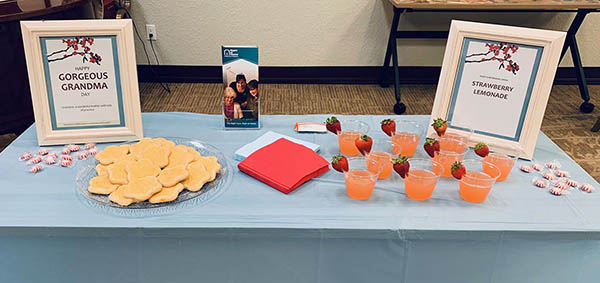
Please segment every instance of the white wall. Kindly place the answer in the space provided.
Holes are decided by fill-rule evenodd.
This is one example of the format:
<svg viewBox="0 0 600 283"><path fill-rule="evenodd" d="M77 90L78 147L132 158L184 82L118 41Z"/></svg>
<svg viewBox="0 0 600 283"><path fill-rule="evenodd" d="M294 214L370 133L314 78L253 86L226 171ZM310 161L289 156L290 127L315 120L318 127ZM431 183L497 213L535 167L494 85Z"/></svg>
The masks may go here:
<svg viewBox="0 0 600 283"><path fill-rule="evenodd" d="M239 45L258 45L260 49L260 64L264 66L374 66L382 64L392 16L392 9L387 0L274 0L270 1L216 0L133 0L132 16L145 39L145 23L156 24L158 40L154 46L163 65L221 65L220 46L224 44ZM405 16L399 25L405 29L420 29L435 30L448 29L450 20L457 19L566 30L573 16L568 14L477 14L446 14L417 13ZM445 40L406 40L398 43L400 65L411 66L439 66L442 61ZM600 14L589 14L577 35L584 66L600 66ZM136 42L137 63L143 64L147 63L140 44ZM567 55L561 66L571 66L571 60Z"/></svg>

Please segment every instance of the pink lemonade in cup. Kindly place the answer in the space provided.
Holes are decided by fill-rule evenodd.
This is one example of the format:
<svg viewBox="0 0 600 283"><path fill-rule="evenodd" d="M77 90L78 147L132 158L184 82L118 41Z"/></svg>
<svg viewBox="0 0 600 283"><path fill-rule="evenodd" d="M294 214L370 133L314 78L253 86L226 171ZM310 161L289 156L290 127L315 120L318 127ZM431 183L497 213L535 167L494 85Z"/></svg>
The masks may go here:
<svg viewBox="0 0 600 283"><path fill-rule="evenodd" d="M338 139L340 152L345 155L350 156L358 155L360 153L355 144L355 140L363 134L367 134L369 128L367 124L363 122L356 120L343 120L341 124L342 131L338 133Z"/></svg>
<svg viewBox="0 0 600 283"><path fill-rule="evenodd" d="M459 182L459 192L462 199L468 202L479 203L485 201L493 185L500 174L500 170L494 165L486 161L472 160L464 160L463 165L467 168L467 173L463 176Z"/></svg>
<svg viewBox="0 0 600 283"><path fill-rule="evenodd" d="M462 161L465 155L469 149L464 142L459 140L447 137L442 137L444 138L439 138L440 147L440 151L434 153L432 160L438 162L443 166L443 170L442 177L452 177L451 170L452 164L458 161Z"/></svg>
<svg viewBox="0 0 600 283"><path fill-rule="evenodd" d="M377 162L372 160L368 160L363 157L352 157L348 159L349 167L349 171L344 173L345 183L348 196L354 199L361 200L365 200L370 197L374 189L378 177L381 171L381 168Z"/></svg>
<svg viewBox="0 0 600 283"><path fill-rule="evenodd" d="M391 176L393 168L392 159L394 156L394 147L392 142L388 140L377 140L373 142L373 144L370 153L366 157L366 161L371 160L376 162L381 169L381 173L379 174L378 179L385 179ZM367 166L369 166L370 162L367 162Z"/></svg>
<svg viewBox="0 0 600 283"><path fill-rule="evenodd" d="M487 144L491 152L482 160L493 164L500 169L500 175L496 181L504 181L508 177L514 166L516 160L522 152L521 148L519 146L509 145L502 145L503 153L497 152L496 149L500 147L496 144ZM483 171L487 172L490 171L486 167L486 162L483 165Z"/></svg>
<svg viewBox="0 0 600 283"><path fill-rule="evenodd" d="M410 168L408 173L404 180L405 190L406 195L413 200L422 201L426 200L430 198L440 176L443 172L444 169L442 165L437 162L424 159L409 159Z"/></svg>
<svg viewBox="0 0 600 283"><path fill-rule="evenodd" d="M447 127L446 133L442 136L445 138L450 138L462 141L464 144L468 144L469 141L474 131L469 125L449 120L447 123L448 129Z"/></svg>
<svg viewBox="0 0 600 283"><path fill-rule="evenodd" d="M396 132L392 136L392 141L395 146L394 151L395 156L399 154L408 157L414 155L419 143L421 137L424 131L422 127L417 123L412 121L402 120L396 120Z"/></svg>

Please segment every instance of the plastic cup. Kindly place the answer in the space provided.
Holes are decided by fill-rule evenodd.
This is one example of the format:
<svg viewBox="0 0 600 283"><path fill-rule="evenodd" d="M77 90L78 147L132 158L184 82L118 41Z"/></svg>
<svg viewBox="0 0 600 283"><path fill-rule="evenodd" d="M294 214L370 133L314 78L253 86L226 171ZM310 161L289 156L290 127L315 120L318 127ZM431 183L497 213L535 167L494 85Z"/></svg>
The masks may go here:
<svg viewBox="0 0 600 283"><path fill-rule="evenodd" d="M345 155L350 156L358 155L360 153L355 144L355 140L362 135L367 134L369 130L369 125L361 121L355 120L344 120L341 123L342 132L338 132L338 140L339 144L340 152Z"/></svg>
<svg viewBox="0 0 600 283"><path fill-rule="evenodd" d="M349 171L344 173L345 183L348 196L354 199L361 200L367 200L371 195L379 175L381 172L381 168L378 162L372 160L368 160L364 157L348 157Z"/></svg>
<svg viewBox="0 0 600 283"><path fill-rule="evenodd" d="M381 168L381 172L378 176L378 179L385 179L391 176L392 170L393 170L392 159L395 155L394 152L394 147L392 141L388 140L374 140L370 153L366 157L366 161L371 160L377 162Z"/></svg>
<svg viewBox="0 0 600 283"><path fill-rule="evenodd" d="M443 137L452 138L457 139L462 141L466 144L468 144L471 137L474 131L471 127L472 126L462 123L460 123L449 120L447 123L448 128L447 128L446 132Z"/></svg>
<svg viewBox="0 0 600 283"><path fill-rule="evenodd" d="M420 139L424 132L424 128L417 123L412 121L402 120L396 120L396 132L392 136L392 142L399 147L394 149L394 154L397 155L399 154L403 156L413 156L418 146Z"/></svg>
<svg viewBox="0 0 600 283"><path fill-rule="evenodd" d="M414 200L421 201L427 200L431 197L439 178L442 174L444 170L443 166L438 162L427 159L409 159L410 166L409 171L404 180L405 188L405 192L408 197Z"/></svg>
<svg viewBox="0 0 600 283"><path fill-rule="evenodd" d="M513 168L516 160L522 151L520 147L510 145L506 145L502 147L502 153L496 151L499 149L498 145L492 144L487 144L491 152L482 160L493 164L498 167L500 171L500 175L496 181L499 182L506 180ZM493 172L493 169L489 169L484 162L483 167L484 172Z"/></svg>
<svg viewBox="0 0 600 283"><path fill-rule="evenodd" d="M436 151L432 160L438 162L443 166L444 170L442 174L443 177L453 177L451 173L452 164L458 161L462 161L464 157L469 150L469 148L463 140L446 137L443 137L438 140L440 144L440 151Z"/></svg>
<svg viewBox="0 0 600 283"><path fill-rule="evenodd" d="M500 169L491 163L481 160L470 159L462 161L464 166L465 166L467 173L463 176L459 182L459 192L462 199L468 202L479 203L485 201L494 183L500 175Z"/></svg>

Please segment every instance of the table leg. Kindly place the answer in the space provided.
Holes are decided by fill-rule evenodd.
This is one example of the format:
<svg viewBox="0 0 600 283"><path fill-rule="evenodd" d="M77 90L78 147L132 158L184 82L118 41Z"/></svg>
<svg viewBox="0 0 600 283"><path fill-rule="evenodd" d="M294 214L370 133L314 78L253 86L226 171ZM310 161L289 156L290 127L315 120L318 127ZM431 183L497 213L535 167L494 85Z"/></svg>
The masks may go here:
<svg viewBox="0 0 600 283"><path fill-rule="evenodd" d="M599 116L596 122L592 128L591 131L594 132L598 132L600 129L600 118Z"/></svg>
<svg viewBox="0 0 600 283"><path fill-rule="evenodd" d="M574 68L578 82L581 97L584 101L580 106L580 111L584 113L591 113L594 108L594 104L589 102L590 98L589 93L580 55L577 44L576 38L576 34L582 23L585 17L590 11L588 10L579 10L576 15L567 32L567 36L561 54L561 61L565 54L566 54L567 48L570 48L574 66Z"/></svg>
<svg viewBox="0 0 600 283"><path fill-rule="evenodd" d="M394 106L394 112L399 115L404 113L406 109L406 108L405 104L401 102L401 95L399 83L399 79L398 58L398 54L396 44L393 45L392 52L393 56L392 56L394 72L394 86L396 103Z"/></svg>
<svg viewBox="0 0 600 283"><path fill-rule="evenodd" d="M390 86L387 78L387 68L388 70L392 52L392 48L396 48L396 33L398 26L400 15L405 10L394 7L394 14L392 23L389 37L385 55L384 59L384 63L381 69L380 80L380 86L384 88Z"/></svg>

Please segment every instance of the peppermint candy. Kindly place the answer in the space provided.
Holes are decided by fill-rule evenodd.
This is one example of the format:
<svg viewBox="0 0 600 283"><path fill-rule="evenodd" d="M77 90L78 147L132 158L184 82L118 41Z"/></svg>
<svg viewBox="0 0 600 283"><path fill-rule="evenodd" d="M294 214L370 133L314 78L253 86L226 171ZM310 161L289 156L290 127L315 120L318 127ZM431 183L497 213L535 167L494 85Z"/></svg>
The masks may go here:
<svg viewBox="0 0 600 283"><path fill-rule="evenodd" d="M568 185L572 187L577 187L579 186L578 182L572 179L568 179L564 182Z"/></svg>
<svg viewBox="0 0 600 283"><path fill-rule="evenodd" d="M47 165L51 165L56 163L56 158L52 156L48 156L45 158L45 162Z"/></svg>
<svg viewBox="0 0 600 283"><path fill-rule="evenodd" d="M64 167L68 167L72 165L72 160L66 160L64 159L59 162L60 166Z"/></svg>
<svg viewBox="0 0 600 283"><path fill-rule="evenodd" d="M58 159L59 156L57 152L51 152L47 155L50 157L55 157L53 158Z"/></svg>
<svg viewBox="0 0 600 283"><path fill-rule="evenodd" d="M77 155L77 156L79 160L82 160L87 159L88 155L88 153L86 152L82 152Z"/></svg>
<svg viewBox="0 0 600 283"><path fill-rule="evenodd" d="M538 187L543 188L549 187L547 186L549 185L548 181L542 179L536 178L533 180L533 184Z"/></svg>
<svg viewBox="0 0 600 283"><path fill-rule="evenodd" d="M22 154L19 159L19 160L24 161L26 161L32 158L32 154L29 152L25 152L27 153Z"/></svg>
<svg viewBox="0 0 600 283"><path fill-rule="evenodd" d="M41 148L38 150L38 154L41 155L45 155L49 153L49 149L47 148Z"/></svg>
<svg viewBox="0 0 600 283"><path fill-rule="evenodd" d="M63 155L67 155L71 153L71 150L67 147L66 147L62 149L61 152Z"/></svg>
<svg viewBox="0 0 600 283"><path fill-rule="evenodd" d="M84 149L87 150L91 149L95 147L95 144L93 143L89 143L84 145Z"/></svg>
<svg viewBox="0 0 600 283"><path fill-rule="evenodd" d="M521 171L528 173L532 172L534 169L532 167L524 165L521 165L520 168Z"/></svg>
<svg viewBox="0 0 600 283"><path fill-rule="evenodd" d="M96 155L98 152L97 148L93 147L94 148L90 148L88 151L88 154L94 156L92 155Z"/></svg>
<svg viewBox="0 0 600 283"><path fill-rule="evenodd" d="M71 161L73 160L72 156L68 155L62 155L61 158L61 160L66 160Z"/></svg>
<svg viewBox="0 0 600 283"><path fill-rule="evenodd" d="M544 168L541 164L535 163L531 165L532 168L537 171L542 171Z"/></svg>
<svg viewBox="0 0 600 283"><path fill-rule="evenodd" d="M76 145L72 144L68 146L68 149L72 152L76 152L80 150L81 149L79 145Z"/></svg>
<svg viewBox="0 0 600 283"><path fill-rule="evenodd" d="M543 177L548 180L552 181L556 180L556 176L553 174L549 172L547 172L543 174Z"/></svg>
<svg viewBox="0 0 600 283"><path fill-rule="evenodd" d="M555 169L560 168L560 163L559 165L558 161L551 161L553 162L549 162L545 163L545 166L549 169Z"/></svg>
<svg viewBox="0 0 600 283"><path fill-rule="evenodd" d="M560 189L564 190L568 188L570 186L568 185L564 182L556 182L558 183L554 184L554 187Z"/></svg>
<svg viewBox="0 0 600 283"><path fill-rule="evenodd" d="M43 168L41 164L36 164L38 165L35 165L31 167L30 166L29 172L34 173L36 173L42 170L42 168Z"/></svg>
<svg viewBox="0 0 600 283"><path fill-rule="evenodd" d="M40 156L36 156L34 157L29 160L31 164L36 164L41 162L42 161L42 157Z"/></svg>
<svg viewBox="0 0 600 283"><path fill-rule="evenodd" d="M595 190L593 186L590 184L585 183L587 184L583 184L580 186L580 190L585 192L590 193L594 191Z"/></svg>
<svg viewBox="0 0 600 283"><path fill-rule="evenodd" d="M557 177L566 177L570 174L566 171L560 170L555 170L554 172Z"/></svg>
<svg viewBox="0 0 600 283"><path fill-rule="evenodd" d="M554 187L550 189L550 193L556 196L560 196L564 194L565 192L565 190L557 187Z"/></svg>

